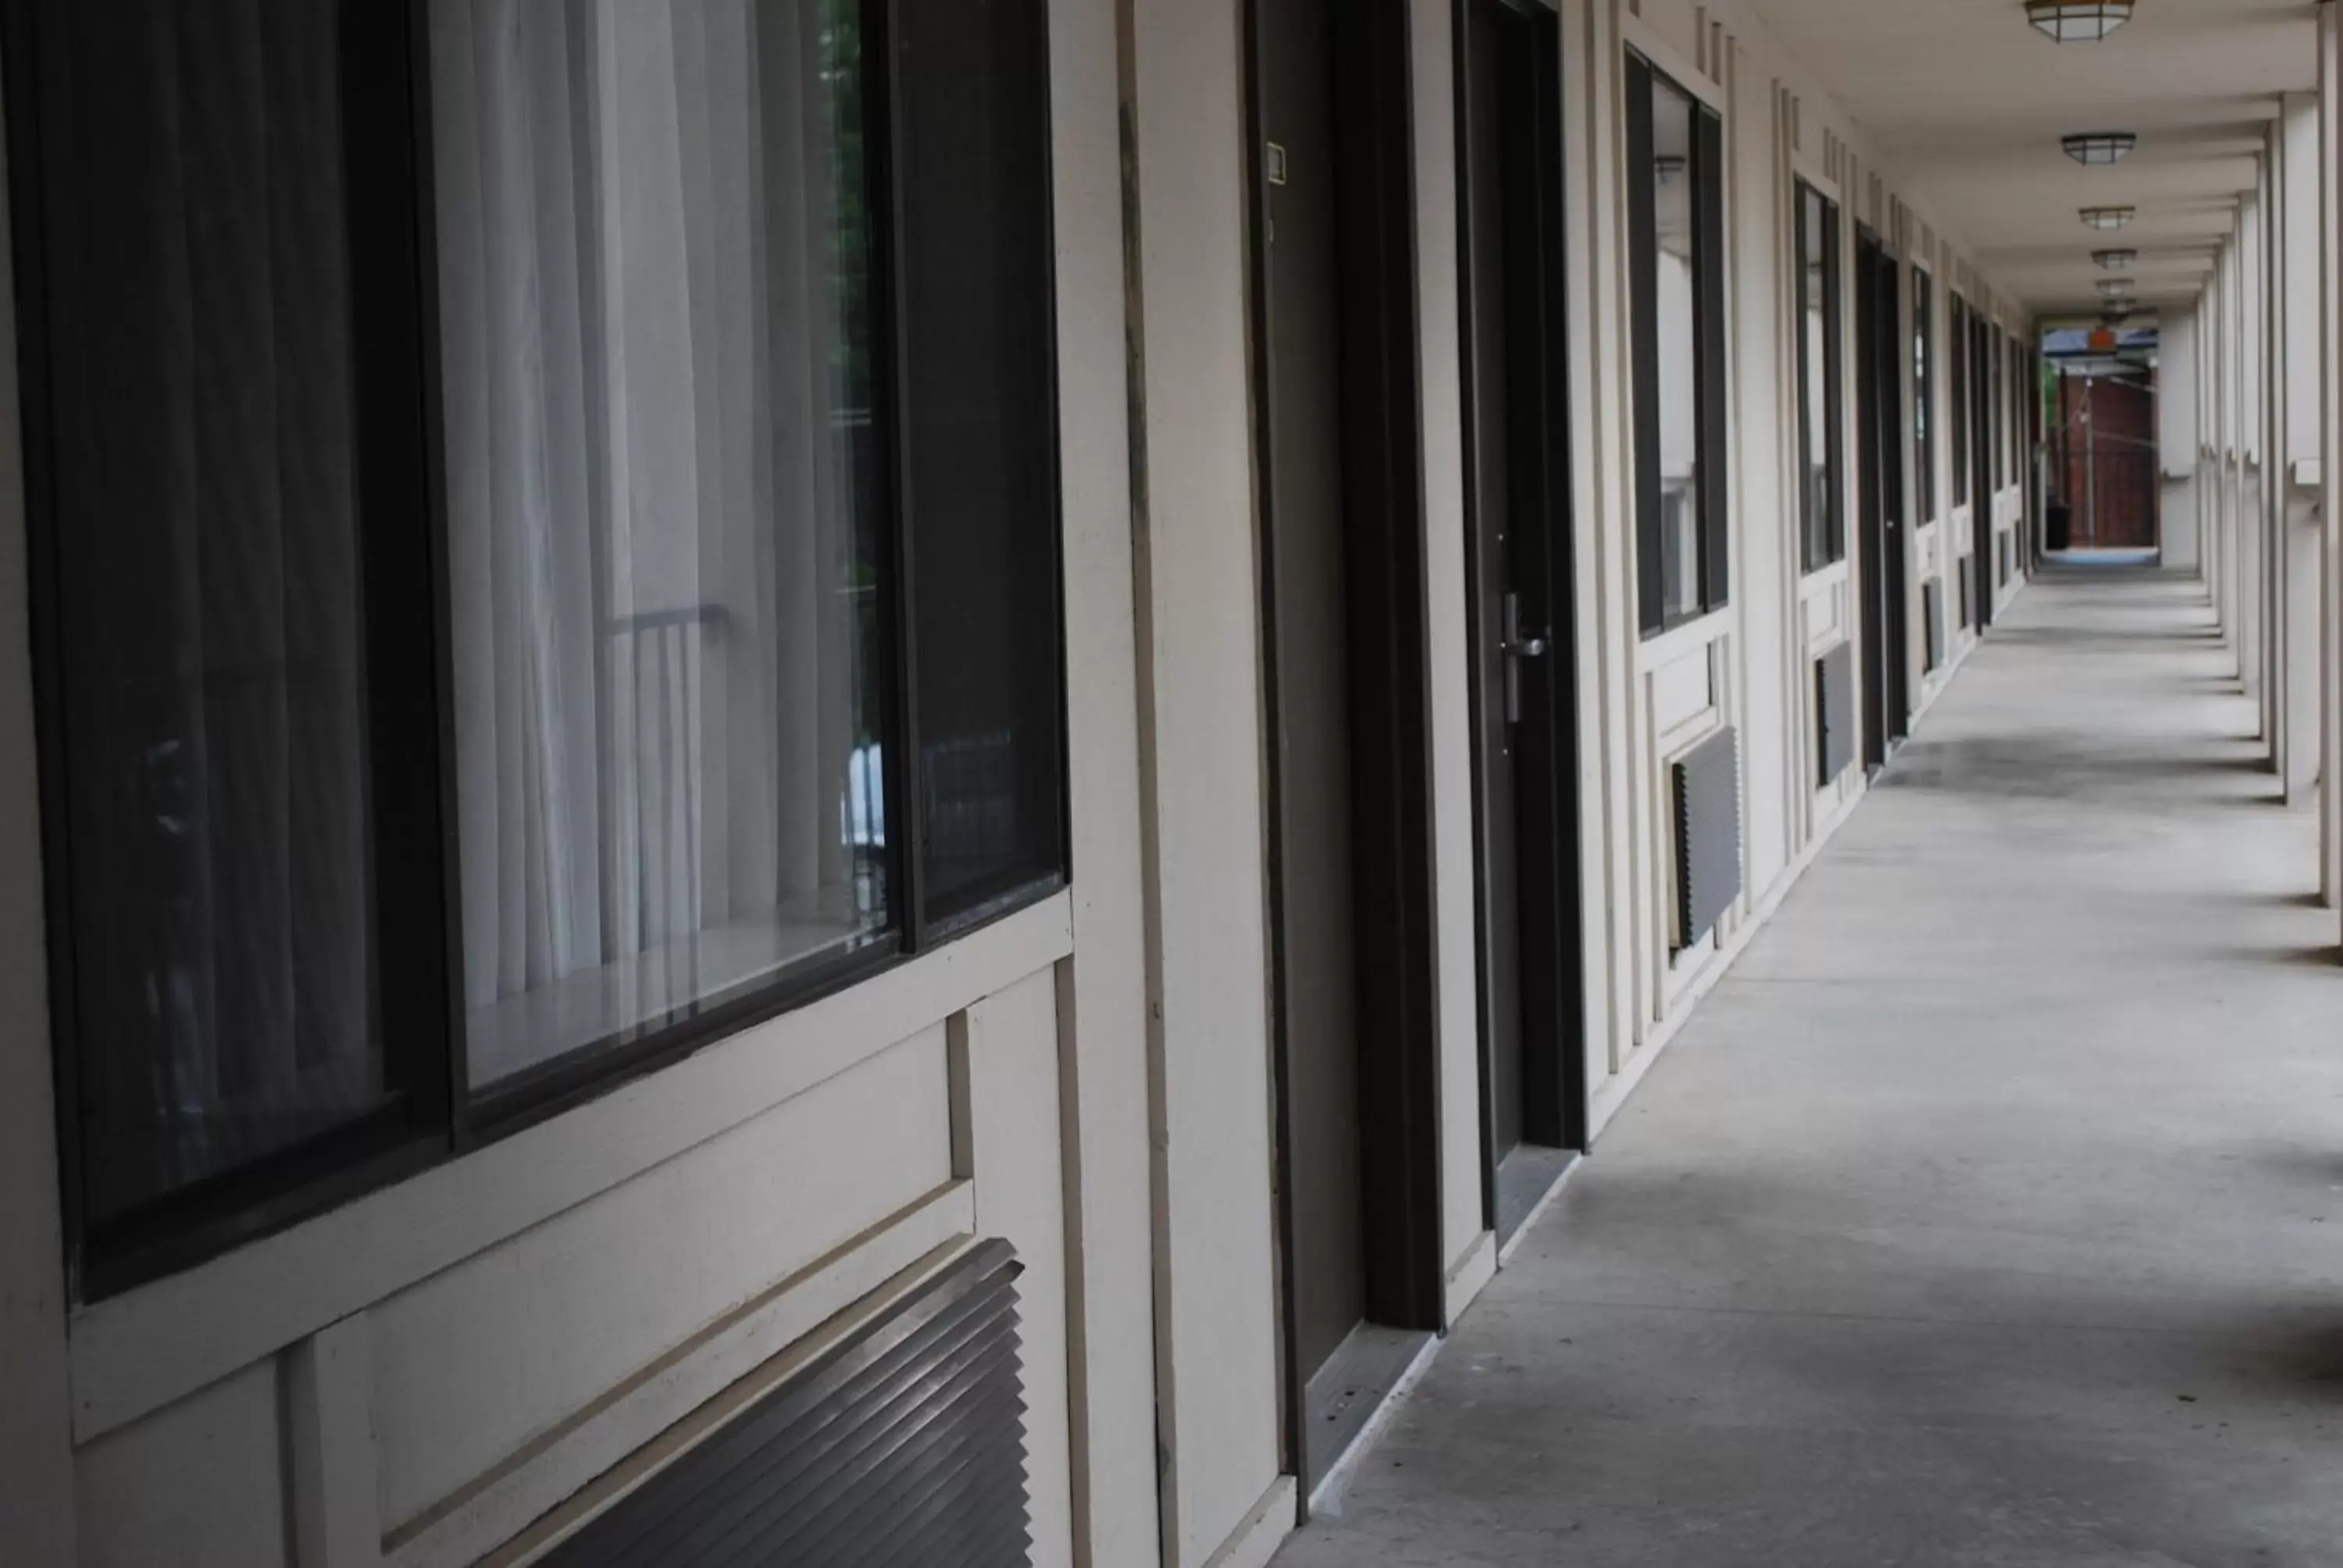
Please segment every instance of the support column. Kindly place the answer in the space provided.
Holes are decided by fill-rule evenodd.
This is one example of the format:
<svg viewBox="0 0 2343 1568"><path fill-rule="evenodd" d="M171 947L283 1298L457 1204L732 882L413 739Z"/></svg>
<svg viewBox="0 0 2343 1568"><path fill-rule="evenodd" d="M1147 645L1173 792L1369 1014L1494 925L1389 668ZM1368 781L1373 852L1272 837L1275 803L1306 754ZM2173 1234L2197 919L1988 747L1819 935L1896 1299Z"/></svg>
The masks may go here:
<svg viewBox="0 0 2343 1568"><path fill-rule="evenodd" d="M1117 29L1114 10L1079 0L1051 0L1051 56L1064 531L1070 814L1075 954L1059 971L1068 1255L1069 1386L1076 1568L1157 1561L1160 1557L1153 1318L1145 924L1141 869L1141 810L1128 337Z"/></svg>
<svg viewBox="0 0 2343 1568"><path fill-rule="evenodd" d="M2232 668L2243 688L2251 690L2242 573L2247 560L2239 503L2239 450L2237 387L2239 369L2237 299L2241 262L2236 229L2223 246L2216 276L2214 355L2215 387L2213 435L2217 504L2215 519L2221 573L2217 608L2222 636L2230 654Z"/></svg>
<svg viewBox="0 0 2343 1568"><path fill-rule="evenodd" d="M2258 726L2267 764L2273 772L2280 770L2283 737L2278 718L2283 708L2284 667L2278 655L2283 644L2280 536L2273 516L2271 473L2281 458L2271 444L2271 338L2268 330L2277 266L2271 239L2277 206L2272 176L2275 129L2267 130L2249 238L2253 247L2245 340L2249 360L2247 383L2247 503L2252 514L2257 545L2257 659L2260 674Z"/></svg>
<svg viewBox="0 0 2343 1568"><path fill-rule="evenodd" d="M2161 327L2157 405L2157 463L2162 509L2162 563L2167 569L2195 573L2202 583L2211 580L2203 552L2201 454L2202 448L2201 387L2202 343L2197 314L2167 317Z"/></svg>
<svg viewBox="0 0 2343 1568"><path fill-rule="evenodd" d="M2343 548L2337 467L2343 459L2343 443L2338 443L2339 385L2343 385L2343 353L2335 337L2343 321L2343 204L2338 204L2338 137L2343 132L2343 45L2338 45L2338 8L2329 3L2319 11L2318 223L2318 497L2323 589L2320 712L2323 740L2321 819L2321 893L2330 910L2343 905Z"/></svg>
<svg viewBox="0 0 2343 1568"><path fill-rule="evenodd" d="M2280 715L2280 778L2289 805L2311 800L2321 769L2322 527L2318 502L2320 334L2318 100L2316 94L2294 94L2285 98L2278 139L2280 208L2279 281L2270 343L2276 367L2278 456L2272 485L2278 499L2274 513L2282 537L2283 706Z"/></svg>
<svg viewBox="0 0 2343 1568"><path fill-rule="evenodd" d="M2256 258L2252 256L2250 236L2258 216L2257 193L2247 196L2236 238L2229 307L2230 352L2227 431L2230 452L2231 515L2237 552L2237 572L2235 585L2241 678L2254 703L2256 739L2268 740L2259 721L2265 678L2260 660L2261 560L2250 469L2253 452L2252 346L2249 332Z"/></svg>

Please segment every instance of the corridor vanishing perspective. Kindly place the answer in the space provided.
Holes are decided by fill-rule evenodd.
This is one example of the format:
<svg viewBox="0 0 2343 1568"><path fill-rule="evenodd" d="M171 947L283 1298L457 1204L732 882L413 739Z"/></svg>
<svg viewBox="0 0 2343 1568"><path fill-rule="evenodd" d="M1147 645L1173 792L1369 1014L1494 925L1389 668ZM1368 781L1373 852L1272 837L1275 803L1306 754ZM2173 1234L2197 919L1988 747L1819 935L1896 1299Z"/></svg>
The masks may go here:
<svg viewBox="0 0 2343 1568"><path fill-rule="evenodd" d="M2335 1568L2343 1563L2343 0L0 0L0 1568Z"/></svg>
<svg viewBox="0 0 2343 1568"><path fill-rule="evenodd" d="M2313 881L2315 819L2278 802L2198 585L2159 571L2051 567L2036 581L1785 905L1459 1326L1346 1487L1278 1559L1281 1568L1576 1563L1730 1568L1913 1563L2052 1565L2332 1563L2343 1535L2343 1052L2335 1046L2339 978Z"/></svg>

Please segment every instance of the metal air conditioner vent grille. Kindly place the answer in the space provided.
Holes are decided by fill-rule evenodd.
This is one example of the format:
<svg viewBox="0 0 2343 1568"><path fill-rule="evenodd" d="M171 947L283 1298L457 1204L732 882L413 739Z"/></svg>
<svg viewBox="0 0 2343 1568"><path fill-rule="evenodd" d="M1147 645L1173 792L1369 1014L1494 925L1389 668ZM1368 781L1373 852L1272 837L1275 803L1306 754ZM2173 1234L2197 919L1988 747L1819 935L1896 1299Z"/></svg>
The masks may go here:
<svg viewBox="0 0 2343 1568"><path fill-rule="evenodd" d="M1843 641L1815 662L1819 784L1826 786L1838 779L1854 760L1855 736L1855 681L1852 644Z"/></svg>
<svg viewBox="0 0 2343 1568"><path fill-rule="evenodd" d="M1691 948L1705 938L1742 892L1742 837L1736 731L1726 726L1692 748L1674 762L1672 769L1676 821L1677 949Z"/></svg>
<svg viewBox="0 0 2343 1568"><path fill-rule="evenodd" d="M883 1316L861 1326L600 1514L542 1560L550 1568L711 1568L718 1563L798 1568L1022 1568L1031 1559L1018 1318L1013 1283L1021 1269L1007 1241L990 1241L973 1248Z"/></svg>

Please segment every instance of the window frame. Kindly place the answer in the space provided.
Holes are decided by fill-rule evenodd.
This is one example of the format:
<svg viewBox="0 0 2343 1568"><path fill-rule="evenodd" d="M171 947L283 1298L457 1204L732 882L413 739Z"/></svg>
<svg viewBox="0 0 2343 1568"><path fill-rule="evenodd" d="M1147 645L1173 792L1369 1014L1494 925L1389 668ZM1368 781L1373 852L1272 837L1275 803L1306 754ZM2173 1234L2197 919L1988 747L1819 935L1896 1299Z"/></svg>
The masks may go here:
<svg viewBox="0 0 2343 1568"><path fill-rule="evenodd" d="M1703 95L1685 86L1640 49L1626 47L1624 142L1627 165L1631 406L1634 422L1638 636L1645 642L1725 608L1731 603L1727 405L1729 352L1725 282L1727 236L1725 203L1729 174L1723 115ZM1694 135L1685 175L1694 181L1694 389L1699 591L1693 608L1670 615L1664 607L1664 553L1659 471L1659 427L1656 198L1647 172L1652 163L1654 83L1664 83L1689 104Z"/></svg>
<svg viewBox="0 0 2343 1568"><path fill-rule="evenodd" d="M413 1068L413 1082L392 1104L247 1163L173 1190L100 1228L87 1224L80 1086L84 1039L75 1009L65 670L74 653L58 598L58 553L47 215L61 183L43 145L39 15L49 0L0 0L0 84L5 84L16 357L24 453L27 585L54 1106L68 1301L90 1303L166 1277L562 1114L727 1038L856 985L1055 895L1072 880L1054 191L1049 140L1051 28L1038 0L1031 25L1041 263L1028 276L1047 336L1035 350L1046 378L1035 451L1046 477L1046 527L1035 527L1041 559L1020 563L1051 607L1052 754L1046 865L947 915L930 918L926 891L913 594L917 523L908 496L905 263L899 246L907 192L898 166L905 57L895 45L894 0L860 0L874 419L880 428L880 631L887 921L866 944L785 964L751 991L687 1010L668 1024L617 1032L488 1084L472 1085L464 995L453 647L427 0L344 9L368 19L372 53L347 47L337 90L374 111L345 157L354 187L360 170L383 176L345 216L352 233L386 241L349 247L353 290L369 272L404 272L414 308L394 320L360 312L352 339L359 382L386 377L412 393L402 413L361 420L353 443L367 463L369 501L357 524L368 703L369 855L378 869L367 947L380 983L373 1020L388 1062Z"/></svg>
<svg viewBox="0 0 2343 1568"><path fill-rule="evenodd" d="M1801 176L1794 179L1794 277L1798 377L1796 471L1800 474L1801 564L1804 574L1812 575L1847 559L1845 483L1842 235L1842 214L1837 201ZM1824 521L1819 555L1814 509L1816 498L1809 478L1813 447L1810 346L1805 323L1806 269L1814 258L1807 256L1807 202L1818 204L1823 232L1824 403L1827 517Z"/></svg>

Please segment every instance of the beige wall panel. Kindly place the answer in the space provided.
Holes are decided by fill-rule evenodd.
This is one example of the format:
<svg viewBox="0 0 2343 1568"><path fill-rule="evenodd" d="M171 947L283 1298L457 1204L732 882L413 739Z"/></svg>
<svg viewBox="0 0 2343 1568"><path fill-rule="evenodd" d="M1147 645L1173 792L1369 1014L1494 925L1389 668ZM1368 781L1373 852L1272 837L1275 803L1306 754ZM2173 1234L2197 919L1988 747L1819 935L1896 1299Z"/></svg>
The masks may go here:
<svg viewBox="0 0 2343 1568"><path fill-rule="evenodd" d="M109 1435L79 1452L75 1483L81 1524L79 1562L86 1568L275 1568L288 1562L289 1527L278 1417L280 1396L277 1364L274 1360L257 1364Z"/></svg>
<svg viewBox="0 0 2343 1568"><path fill-rule="evenodd" d="M1443 1261L1452 1271L1483 1233L1481 1092L1473 788L1473 746L1470 713L1461 356L1454 78L1450 0L1412 0L1415 115L1417 244L1425 518L1425 608L1430 674L1435 930L1437 934Z"/></svg>
<svg viewBox="0 0 2343 1568"><path fill-rule="evenodd" d="M950 1096L943 1028L938 1026L627 1184L389 1300L372 1313L381 1510L387 1527L402 1525L733 1308L951 1177Z"/></svg>
<svg viewBox="0 0 2343 1568"><path fill-rule="evenodd" d="M1144 930L1141 862L1136 631L1134 622L1121 160L1115 7L1086 0L1050 0L1067 673L1073 957L1060 967L1067 1147L1075 1561L1098 1567L1144 1560L1158 1538Z"/></svg>
<svg viewBox="0 0 2343 1568"><path fill-rule="evenodd" d="M967 1169L975 1182L977 1235L1008 1239L1025 1268L1016 1286L1021 1327L1032 1562L1037 1566L1073 1562L1067 1367L1065 1152L1061 1132L1061 1066L1057 977L1045 971L969 1009L964 1020L968 1107Z"/></svg>
<svg viewBox="0 0 2343 1568"><path fill-rule="evenodd" d="M1244 1523L1278 1477L1277 1296L1272 1247L1261 683L1245 265L1245 168L1239 13L1233 0L1127 0L1138 206L1144 449L1139 565L1142 658L1141 743L1155 900L1151 963L1156 1095L1159 1418L1164 1428L1165 1559L1177 1568L1201 1563Z"/></svg>
<svg viewBox="0 0 2343 1568"><path fill-rule="evenodd" d="M1791 818L1800 795L1789 786L1789 758L1805 702L1793 674L1798 660L1790 620L1801 564L1797 551L1799 523L1785 501L1795 494L1797 421L1795 341L1783 332L1795 282L1792 259L1790 149L1781 144L1773 82L1744 61L1736 77L1726 138L1732 182L1727 217L1732 228L1726 286L1734 297L1737 478L1733 520L1740 635L1732 646L1743 662L1745 696L1740 721L1747 886L1754 896L1770 888L1795 852Z"/></svg>

